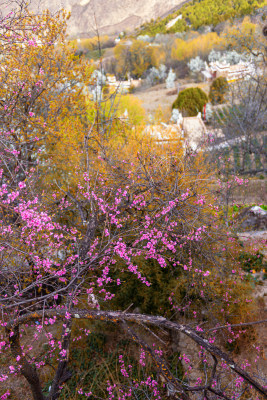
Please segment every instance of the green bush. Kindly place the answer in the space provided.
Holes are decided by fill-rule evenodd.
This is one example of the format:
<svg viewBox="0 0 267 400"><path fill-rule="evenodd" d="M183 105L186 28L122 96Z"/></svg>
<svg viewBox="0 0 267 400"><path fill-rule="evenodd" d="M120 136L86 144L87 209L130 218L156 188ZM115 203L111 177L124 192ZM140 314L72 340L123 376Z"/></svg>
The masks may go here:
<svg viewBox="0 0 267 400"><path fill-rule="evenodd" d="M210 87L209 97L212 104L220 104L224 103L225 99L225 96L229 89L229 86L226 78L224 77L217 77L212 83Z"/></svg>
<svg viewBox="0 0 267 400"><path fill-rule="evenodd" d="M240 254L239 259L241 266L244 271L249 272L252 270L259 272L266 268L266 262L264 261L264 257L262 253L258 252L256 254L252 254L244 251Z"/></svg>
<svg viewBox="0 0 267 400"><path fill-rule="evenodd" d="M203 110L204 105L208 102L208 98L204 91L202 89L195 87L197 88L189 88L182 91L179 94L172 106L173 109L176 108L180 110L185 116L195 116L199 113L197 112L202 112Z"/></svg>

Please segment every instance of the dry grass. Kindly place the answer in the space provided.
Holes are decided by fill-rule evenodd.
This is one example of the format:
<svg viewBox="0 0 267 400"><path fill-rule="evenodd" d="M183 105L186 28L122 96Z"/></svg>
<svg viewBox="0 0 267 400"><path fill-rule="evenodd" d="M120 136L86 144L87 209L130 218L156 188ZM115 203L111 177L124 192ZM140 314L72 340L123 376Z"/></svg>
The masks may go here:
<svg viewBox="0 0 267 400"><path fill-rule="evenodd" d="M177 97L177 93L173 94L167 94L169 93L173 93L173 90L167 89L165 84L160 84L150 88L139 91L133 94L143 102L143 106L148 114L154 114L156 110L160 107L167 112L166 116L171 115L171 107L173 103ZM180 90L191 87L199 87L203 90L208 94L209 90L209 84L205 83L199 83L189 82L186 80L180 80L175 82L177 88L179 83Z"/></svg>
<svg viewBox="0 0 267 400"><path fill-rule="evenodd" d="M238 187L234 190L234 201L238 203L251 204L266 204L267 202L267 180L265 179L249 179L248 185L246 187L245 185Z"/></svg>

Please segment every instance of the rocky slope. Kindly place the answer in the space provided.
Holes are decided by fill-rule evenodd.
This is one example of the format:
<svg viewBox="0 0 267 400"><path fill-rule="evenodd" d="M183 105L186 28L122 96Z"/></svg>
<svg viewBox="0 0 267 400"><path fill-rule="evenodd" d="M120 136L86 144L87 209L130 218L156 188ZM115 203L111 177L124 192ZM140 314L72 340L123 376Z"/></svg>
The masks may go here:
<svg viewBox="0 0 267 400"><path fill-rule="evenodd" d="M71 17L69 21L69 34L75 37L93 35L97 27L100 33L111 34L115 34L125 30L130 31L145 22L166 14L186 1L184 0L95 0L32 0L31 4L31 8L35 10L47 8L54 11L64 8L71 12Z"/></svg>

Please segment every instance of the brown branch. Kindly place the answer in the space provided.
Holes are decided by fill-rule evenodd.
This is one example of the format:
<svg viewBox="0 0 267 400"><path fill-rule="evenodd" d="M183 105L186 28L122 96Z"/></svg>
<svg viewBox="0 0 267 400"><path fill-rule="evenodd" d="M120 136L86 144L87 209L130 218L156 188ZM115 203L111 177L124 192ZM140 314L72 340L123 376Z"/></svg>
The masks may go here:
<svg viewBox="0 0 267 400"><path fill-rule="evenodd" d="M181 383L178 382L178 381L173 375L170 371L165 361L154 352L146 342L142 339L127 325L125 320L123 324L125 329L126 330L133 340L140 344L143 349L148 353L149 353L155 363L154 365L165 381L168 382L175 392L177 391L181 397L181 400L190 400Z"/></svg>
<svg viewBox="0 0 267 400"><path fill-rule="evenodd" d="M163 317L159 316L153 316L141 314L125 313L118 311L101 311L81 309L74 309L69 311L72 318L79 319L110 321L114 323L126 321L138 324L146 323L154 326L161 327L184 333L200 346L207 350L212 355L223 361L235 372L251 385L258 392L267 397L267 390L262 386L251 376L243 369L236 364L228 355L217 347L213 345L206 339L202 337L193 329L189 326L170 321ZM45 312L39 311L26 314L8 322L7 329L11 329L12 327L16 327L23 323L45 317L49 317L56 316L60 319L64 319L66 311L61 309L62 310L46 310Z"/></svg>
<svg viewBox="0 0 267 400"><path fill-rule="evenodd" d="M217 396L226 400L231 400L230 398L223 393L211 387L209 387L210 392L214 393Z"/></svg>
<svg viewBox="0 0 267 400"><path fill-rule="evenodd" d="M219 326L208 330L205 332L216 331L220 329L230 328L235 327L250 326L254 325L267 323L267 319L264 320L251 322L236 324L232 324Z"/></svg>

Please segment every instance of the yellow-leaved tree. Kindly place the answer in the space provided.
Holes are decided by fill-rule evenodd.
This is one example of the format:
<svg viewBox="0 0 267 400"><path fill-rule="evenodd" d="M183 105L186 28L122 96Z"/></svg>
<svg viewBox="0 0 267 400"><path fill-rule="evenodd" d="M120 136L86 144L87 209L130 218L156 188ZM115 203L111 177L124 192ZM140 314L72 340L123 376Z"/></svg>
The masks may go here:
<svg viewBox="0 0 267 400"><path fill-rule="evenodd" d="M192 39L187 41L179 38L176 39L171 53L172 58L180 61L189 59L197 56L198 55L207 55L214 48L221 48L223 40L218 36L216 32L211 32L206 34L200 35Z"/></svg>
<svg viewBox="0 0 267 400"><path fill-rule="evenodd" d="M224 34L224 38L226 46L236 49L238 51L243 52L249 49L258 48L260 47L264 48L264 38L261 33L261 26L253 23L248 15L246 16L241 24L232 26L228 28Z"/></svg>
<svg viewBox="0 0 267 400"><path fill-rule="evenodd" d="M117 62L117 71L121 76L125 76L129 73L138 78L142 76L144 72L153 66L157 67L165 61L165 53L161 46L152 46L147 43L137 40L132 41L125 41L119 44L115 47L114 52Z"/></svg>
<svg viewBox="0 0 267 400"><path fill-rule="evenodd" d="M26 16L21 22L21 30L23 37L23 41L14 42L9 49L0 60L1 77L0 98L5 99L5 111L2 118L2 126L4 131L9 133L7 147L20 153L20 163L17 173L19 179L24 179L31 167L39 165L40 179L44 184L48 184L54 179L67 182L71 179L71 164L79 162L82 156L83 137L88 130L89 125L86 117L86 108L88 104L87 94L87 88L91 80L92 66L74 55L74 51L65 39L68 16L65 12L60 12L54 15L47 11L40 15L33 15L27 10ZM36 27L34 31L27 31L28 23ZM8 168L4 171L8 176Z"/></svg>

